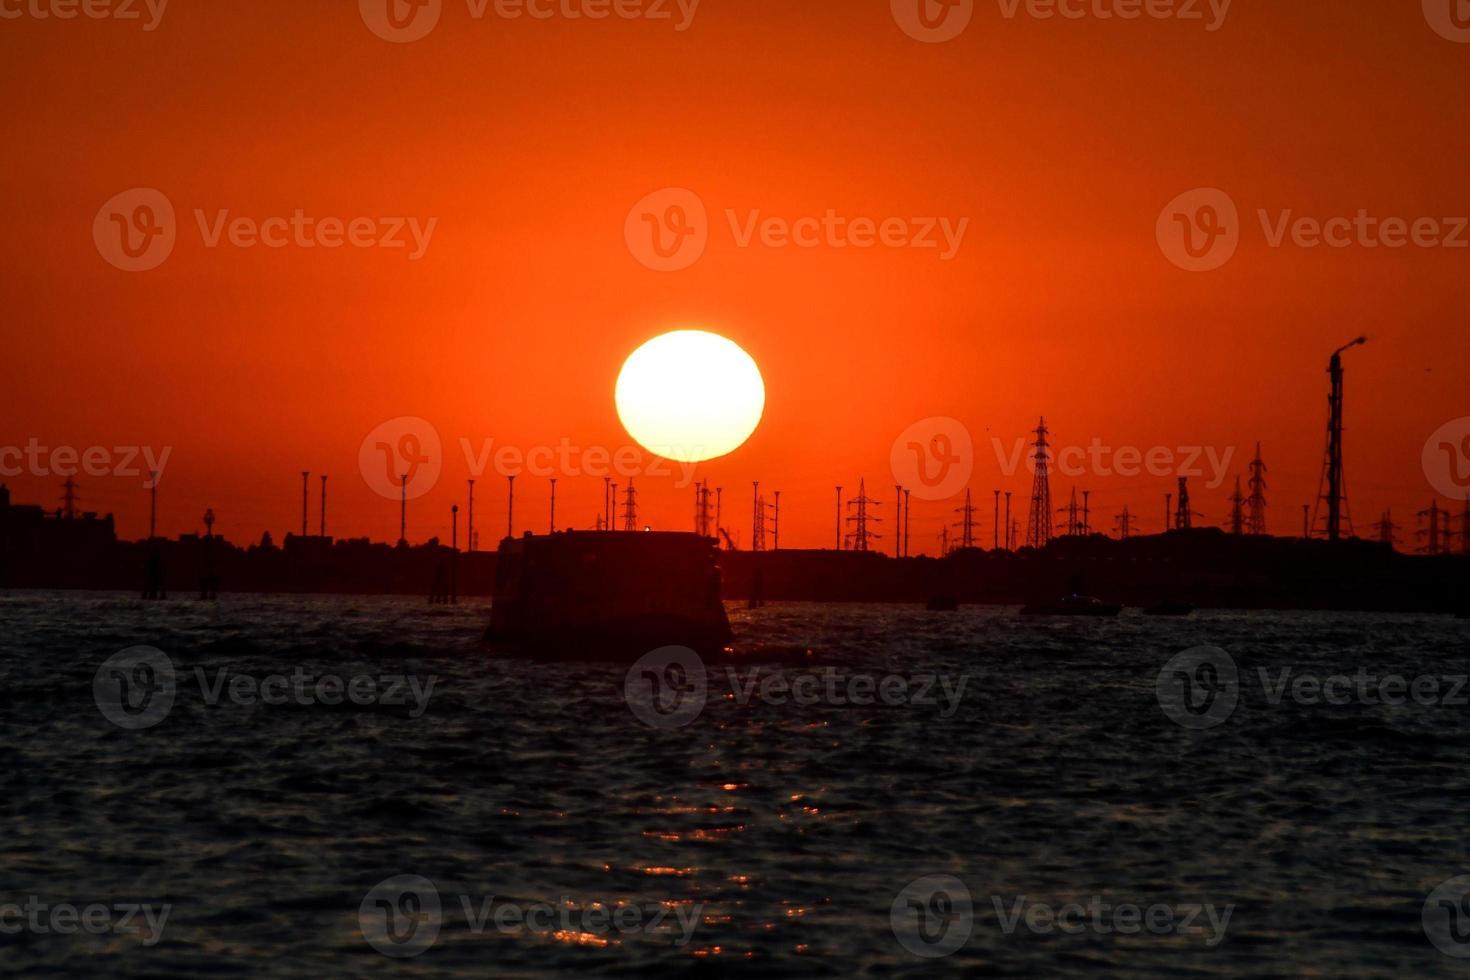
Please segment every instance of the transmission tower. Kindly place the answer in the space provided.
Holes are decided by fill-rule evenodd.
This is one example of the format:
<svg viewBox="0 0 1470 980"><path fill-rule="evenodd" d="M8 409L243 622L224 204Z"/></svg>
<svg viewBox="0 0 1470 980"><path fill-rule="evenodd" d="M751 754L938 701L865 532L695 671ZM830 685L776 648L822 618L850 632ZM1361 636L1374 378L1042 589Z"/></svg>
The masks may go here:
<svg viewBox="0 0 1470 980"><path fill-rule="evenodd" d="M1359 337L1336 350L1331 357L1328 370L1331 382L1327 444L1322 474L1319 484L1318 505L1326 502L1326 529L1328 541L1340 541L1342 521L1346 516L1349 536L1353 535L1352 521L1347 505L1347 492L1343 467L1343 372L1341 356L1344 351L1366 343L1366 337ZM1312 523L1314 528L1317 523L1317 516L1314 512Z"/></svg>
<svg viewBox="0 0 1470 980"><path fill-rule="evenodd" d="M1470 494L1467 495L1462 515L1461 538L1461 546L1462 554L1470 557Z"/></svg>
<svg viewBox="0 0 1470 980"><path fill-rule="evenodd" d="M1080 527L1079 518L1079 508L1075 486L1071 491L1069 506L1058 509L1057 513L1067 513L1066 536L1076 536L1079 532Z"/></svg>
<svg viewBox="0 0 1470 980"><path fill-rule="evenodd" d="M1250 465L1250 477L1248 483L1250 494L1247 500L1247 530L1250 535L1266 535L1266 510L1267 504L1264 492L1267 487L1265 476L1267 469L1262 459L1260 443L1258 441L1255 456Z"/></svg>
<svg viewBox="0 0 1470 980"><path fill-rule="evenodd" d="M965 504L960 508L956 509L955 513L962 515L962 520L954 526L961 529L961 541L960 548L974 548L974 508L972 504L971 491L967 488L965 496Z"/></svg>
<svg viewBox="0 0 1470 980"><path fill-rule="evenodd" d="M712 525L711 494L707 481L696 484L695 521L695 532L702 537L713 537L711 530Z"/></svg>
<svg viewBox="0 0 1470 980"><path fill-rule="evenodd" d="M766 506L763 498L759 493L759 481L752 481L753 488L752 537L751 547L753 551L765 551L765 520Z"/></svg>
<svg viewBox="0 0 1470 980"><path fill-rule="evenodd" d="M79 488L73 477L68 477L63 486L64 493L62 497L63 505L62 513L66 520L75 520L76 512L76 506L79 499L76 492Z"/></svg>
<svg viewBox="0 0 1470 980"><path fill-rule="evenodd" d="M774 502L772 506L772 550L779 550L779 531L780 501L781 491L778 490L773 493Z"/></svg>
<svg viewBox="0 0 1470 980"><path fill-rule="evenodd" d="M1385 510L1381 518L1375 525L1376 536L1378 541L1392 548L1396 542L1396 532L1400 528L1392 521L1391 510Z"/></svg>
<svg viewBox="0 0 1470 980"><path fill-rule="evenodd" d="M1132 534L1133 519L1128 507L1125 505L1124 509L1116 518L1115 532L1119 534L1121 540L1127 540Z"/></svg>
<svg viewBox="0 0 1470 980"><path fill-rule="evenodd" d="M1437 502L1431 502L1429 508L1416 514L1425 526L1416 533L1418 537L1426 539L1426 545L1421 549L1424 553L1432 555L1446 553L1450 550L1448 533L1451 517L1449 512L1439 507Z"/></svg>
<svg viewBox="0 0 1470 980"><path fill-rule="evenodd" d="M1027 542L1028 546L1039 549L1045 546L1053 536L1052 510L1049 486L1049 444L1047 440L1048 430L1042 416L1035 432L1034 457L1035 468Z"/></svg>
<svg viewBox="0 0 1470 980"><path fill-rule="evenodd" d="M848 546L850 550L868 551L872 542L882 537L869 529L869 523L881 523L881 518L868 515L869 508L880 506L881 502L867 496L865 490L865 481L860 480L858 496L848 502L847 507L856 512L846 518L848 524L855 528L847 536L851 543Z"/></svg>
<svg viewBox="0 0 1470 980"><path fill-rule="evenodd" d="M631 476L624 492L623 515L623 531L636 531L638 526L636 498L637 494Z"/></svg>
<svg viewBox="0 0 1470 980"><path fill-rule="evenodd" d="M1242 493L1240 477L1237 477L1234 491L1230 498L1232 509L1229 523L1230 531L1233 535L1240 535L1244 532L1245 520L1245 507L1246 499Z"/></svg>
<svg viewBox="0 0 1470 980"><path fill-rule="evenodd" d="M1177 508L1174 521L1176 530L1188 530L1192 528L1193 518L1206 516L1201 513L1191 510L1189 494L1186 477L1179 477L1178 484Z"/></svg>

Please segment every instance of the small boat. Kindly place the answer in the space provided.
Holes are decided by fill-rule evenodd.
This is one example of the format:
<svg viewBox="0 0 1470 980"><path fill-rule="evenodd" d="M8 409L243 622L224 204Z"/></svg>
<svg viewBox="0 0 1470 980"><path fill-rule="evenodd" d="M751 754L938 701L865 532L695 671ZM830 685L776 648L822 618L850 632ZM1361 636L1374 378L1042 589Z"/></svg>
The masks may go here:
<svg viewBox="0 0 1470 980"><path fill-rule="evenodd" d="M1173 601L1162 601L1143 609L1144 615L1153 616L1182 617L1192 615L1195 610L1194 606L1188 603Z"/></svg>
<svg viewBox="0 0 1470 980"><path fill-rule="evenodd" d="M1115 617L1121 612L1122 606L1108 603L1094 597L1075 594L1070 594L1054 602L1028 604L1021 609L1020 614L1026 616L1069 616L1092 617Z"/></svg>
<svg viewBox="0 0 1470 980"><path fill-rule="evenodd" d="M926 610L933 612L950 612L957 611L959 607L959 600L953 595L937 595L931 597L926 604Z"/></svg>
<svg viewBox="0 0 1470 980"><path fill-rule="evenodd" d="M719 655L733 638L722 595L715 540L687 532L567 531L503 539L498 551L491 620L484 639L498 652L518 653L543 659L634 659L664 646L685 646L701 654Z"/></svg>

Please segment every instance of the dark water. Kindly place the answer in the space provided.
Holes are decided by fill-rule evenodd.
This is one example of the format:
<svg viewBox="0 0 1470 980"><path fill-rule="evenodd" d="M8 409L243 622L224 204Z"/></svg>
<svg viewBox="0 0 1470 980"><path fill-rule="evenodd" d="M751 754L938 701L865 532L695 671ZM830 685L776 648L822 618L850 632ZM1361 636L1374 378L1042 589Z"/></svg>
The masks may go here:
<svg viewBox="0 0 1470 980"><path fill-rule="evenodd" d="M834 704L811 667L765 667L756 677L809 675L819 703L734 695L724 667L711 665L704 709L686 726L671 714L640 721L625 696L625 668L489 660L476 645L485 606L443 608L403 599L230 597L217 604L137 602L124 596L23 594L0 598L0 716L4 722L0 903L108 905L170 906L160 930L65 934L0 914L0 971L29 976L629 976L1233 975L1450 976L1470 970L1452 931L1431 942L1423 915L1431 891L1469 870L1470 716L1452 679L1469 672L1464 621L1382 615L1201 613L1189 620L1033 621L996 607L933 615L913 608L787 605L731 613L744 643L809 645L843 677L901 678L912 696L929 675L969 676L957 705L935 683L929 704ZM1202 643L1222 647L1239 670L1238 706L1216 727L1195 729L1171 721L1155 685L1169 657ZM104 660L141 643L165 652L176 669L172 709L153 726L129 731L104 717L93 684ZM1320 677L1358 671L1444 679L1432 702L1315 704L1288 691L1275 705L1257 674ZM260 704L246 689L298 667L313 675L433 678L428 703L381 704L391 677L365 702ZM1159 927L1136 931L1104 906L1154 910ZM1447 930L1470 925L1455 885L1441 915ZM123 671L131 693L162 690L158 675ZM1050 931L1044 909L1093 904ZM626 913L622 929L583 918L588 910ZM1231 691L1214 673L1189 674L1213 683L1216 704Z"/></svg>

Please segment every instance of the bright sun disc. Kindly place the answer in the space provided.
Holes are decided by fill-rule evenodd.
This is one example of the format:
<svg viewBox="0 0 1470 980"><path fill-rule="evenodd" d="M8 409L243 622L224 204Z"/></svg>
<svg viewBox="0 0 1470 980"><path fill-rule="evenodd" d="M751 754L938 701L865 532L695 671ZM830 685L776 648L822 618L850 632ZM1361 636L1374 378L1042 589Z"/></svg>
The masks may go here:
<svg viewBox="0 0 1470 980"><path fill-rule="evenodd" d="M745 442L760 422L765 405L765 386L755 361L733 341L707 331L683 330L664 334L645 343L629 356L618 377L615 393L616 407L625 429L642 447L662 457L683 462L699 462L728 454Z"/></svg>

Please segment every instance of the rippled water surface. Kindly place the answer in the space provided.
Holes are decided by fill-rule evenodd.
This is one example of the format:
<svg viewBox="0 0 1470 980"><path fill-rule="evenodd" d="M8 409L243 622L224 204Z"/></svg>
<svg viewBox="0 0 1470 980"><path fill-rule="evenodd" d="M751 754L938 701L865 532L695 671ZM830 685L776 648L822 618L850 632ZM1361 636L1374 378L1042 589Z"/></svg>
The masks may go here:
<svg viewBox="0 0 1470 980"><path fill-rule="evenodd" d="M248 597L144 604L124 595L22 594L0 597L0 712L4 725L0 903L169 903L161 940L25 928L0 935L0 970L28 976L629 976L1238 975L1449 976L1467 969L1427 940L1420 913L1437 884L1468 871L1466 801L1470 796L1470 710L1462 705L1273 703L1259 676L1370 672L1447 678L1467 674L1467 623L1434 617L1208 612L1190 619L1030 620L991 606L938 615L910 607L785 605L731 610L742 647L811 646L816 667L741 660L734 676L711 664L706 707L687 725L644 723L625 701L625 667L490 659L478 644L486 606L439 607L405 599ZM1085 903L1232 907L1222 939L1204 930L1162 934L1005 928L1015 905ZM1195 731L1169 720L1155 691L1160 668L1176 653L1202 643L1222 647L1240 667L1239 706L1220 726ZM126 730L107 720L94 698L94 677L107 658L136 644L157 647L177 666L174 706L154 727ZM386 957L365 938L361 907L379 882L407 874L428 880L443 906L434 942L414 957ZM405 675L434 684L426 704L265 704L229 690L300 669L309 678ZM758 684L772 673L787 681L835 666L841 693L852 676L966 679L956 705L934 684L930 704L798 703ZM972 920L952 893L925 908L927 931L902 943L891 909L909 883L937 874L957 879L973 900ZM554 924L475 922L479 908L566 908ZM658 929L586 928L586 909L664 915ZM963 940L946 958L915 955L938 931ZM427 929L424 909L400 903L393 912Z"/></svg>

